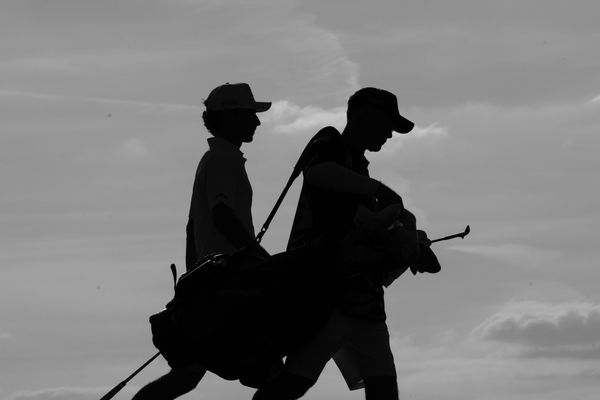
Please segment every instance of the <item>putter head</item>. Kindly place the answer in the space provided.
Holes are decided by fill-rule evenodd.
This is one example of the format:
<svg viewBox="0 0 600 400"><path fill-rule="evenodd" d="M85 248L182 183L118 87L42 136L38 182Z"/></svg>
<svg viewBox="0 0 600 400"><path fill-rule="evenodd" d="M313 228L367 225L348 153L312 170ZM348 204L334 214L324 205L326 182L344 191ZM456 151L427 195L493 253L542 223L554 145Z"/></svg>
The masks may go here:
<svg viewBox="0 0 600 400"><path fill-rule="evenodd" d="M462 239L470 233L470 227L471 226L467 225L465 231L462 233L461 238Z"/></svg>

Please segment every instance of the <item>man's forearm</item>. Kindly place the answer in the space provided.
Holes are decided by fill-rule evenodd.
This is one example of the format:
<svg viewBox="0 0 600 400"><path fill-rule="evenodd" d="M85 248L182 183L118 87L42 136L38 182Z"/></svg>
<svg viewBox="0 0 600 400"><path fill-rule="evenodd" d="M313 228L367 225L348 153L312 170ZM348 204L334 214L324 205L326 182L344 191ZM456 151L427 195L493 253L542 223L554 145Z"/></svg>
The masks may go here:
<svg viewBox="0 0 600 400"><path fill-rule="evenodd" d="M308 183L321 188L335 192L371 195L375 194L379 185L379 182L367 176L361 175L353 171L334 162L325 162L311 167L306 171L305 178Z"/></svg>
<svg viewBox="0 0 600 400"><path fill-rule="evenodd" d="M217 229L231 245L237 249L244 247L254 240L254 236L248 232L235 215L234 211L229 207L221 202L212 209L212 215L215 226Z"/></svg>

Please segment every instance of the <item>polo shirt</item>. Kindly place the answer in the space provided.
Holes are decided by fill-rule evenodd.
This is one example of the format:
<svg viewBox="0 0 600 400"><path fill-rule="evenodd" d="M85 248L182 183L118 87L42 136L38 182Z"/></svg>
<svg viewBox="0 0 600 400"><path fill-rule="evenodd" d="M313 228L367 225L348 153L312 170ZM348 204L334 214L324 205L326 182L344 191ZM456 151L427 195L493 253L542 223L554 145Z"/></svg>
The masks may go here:
<svg viewBox="0 0 600 400"><path fill-rule="evenodd" d="M230 254L236 250L217 229L214 223L211 212L217 204L222 203L232 209L236 217L242 225L250 234L254 235L254 230L251 212L252 200L252 188L245 169L245 159L240 149L223 138L211 136L208 140L209 149L200 160L196 171L191 200L188 225L194 229L191 233L194 238L188 238L188 246L194 245L197 260L211 253ZM191 249L186 249L188 255Z"/></svg>
<svg viewBox="0 0 600 400"><path fill-rule="evenodd" d="M304 179L288 245L289 250L307 245L316 238L323 237L334 243L350 230L354 228L354 216L361 205L371 209L375 209L376 201L373 196L334 192L312 185ZM328 271L338 275L339 279L331 290L336 298L335 302L342 312L347 315L364 319L382 321L386 318L380 272L371 267L356 273L340 263L327 266L333 270ZM369 176L368 169L369 162L362 153L356 152L347 144L345 139L335 128L327 127L330 133L310 144L307 149L309 156L304 171L319 163L334 162L364 176Z"/></svg>
<svg viewBox="0 0 600 400"><path fill-rule="evenodd" d="M313 185L304 180L288 244L288 250L305 245L315 238L324 234L334 233L341 234L353 228L353 220L359 206L363 205L370 209L374 208L375 200L372 196L368 196L349 193L338 193L326 190ZM368 169L369 162L362 153L354 152L337 130L332 127L326 127L331 133L309 145L308 151L310 152L304 171L317 164L328 162L334 162L364 176L369 176Z"/></svg>

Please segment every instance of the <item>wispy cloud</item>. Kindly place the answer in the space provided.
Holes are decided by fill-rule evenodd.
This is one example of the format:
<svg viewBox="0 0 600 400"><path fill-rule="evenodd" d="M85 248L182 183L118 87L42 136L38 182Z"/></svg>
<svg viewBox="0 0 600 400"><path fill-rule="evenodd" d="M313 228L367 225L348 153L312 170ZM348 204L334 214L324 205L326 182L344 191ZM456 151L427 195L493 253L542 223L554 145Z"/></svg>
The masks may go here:
<svg viewBox="0 0 600 400"><path fill-rule="evenodd" d="M118 7L101 4L74 5L61 0L33 11L26 5L14 5L9 27L0 28L4 37L13 37L8 47L22 49L0 58L0 71L5 75L6 88L119 98L128 98L150 100L158 98L165 102L198 103L215 85L229 81L247 81L260 92L266 90L279 96L293 96L304 101L318 99L320 104L331 104L358 87L358 66L348 56L340 38L333 32L319 26L311 14L298 12L296 0L265 0L248 4L240 1L216 2L182 0L177 2L128 0L119 3ZM32 23L37 22L25 35L14 33L17 27ZM219 34L223 28L221 21L236 21Z"/></svg>
<svg viewBox="0 0 600 400"><path fill-rule="evenodd" d="M117 156L127 159L140 159L146 157L150 154L148 147L144 143L144 142L137 138L131 138L125 142L120 145L117 150Z"/></svg>
<svg viewBox="0 0 600 400"><path fill-rule="evenodd" d="M204 108L199 105L195 105L142 101L126 99L111 98L84 96L78 96L57 94L36 92L8 90L0 90L0 97L9 98L23 98L44 101L79 101L99 104L110 105L130 106L147 109L150 107L165 109L175 109L200 110Z"/></svg>
<svg viewBox="0 0 600 400"><path fill-rule="evenodd" d="M409 133L407 137L412 138L412 137L417 138L430 137L439 137L448 136L448 127L441 126L437 123L433 123L423 127L418 125Z"/></svg>
<svg viewBox="0 0 600 400"><path fill-rule="evenodd" d="M385 157L395 153L406 146L407 142L418 140L423 142L434 143L439 139L446 138L449 134L449 129L436 123L423 126L416 124L412 131L405 135L397 134L393 134L392 138L388 140L380 152L373 156L374 158Z"/></svg>
<svg viewBox="0 0 600 400"><path fill-rule="evenodd" d="M471 333L481 339L522 345L526 346L526 355L581 358L600 358L600 304L586 302L553 304L534 301L517 301L506 304L503 309L486 320Z"/></svg>
<svg viewBox="0 0 600 400"><path fill-rule="evenodd" d="M283 134L291 134L304 133L308 131L315 131L325 126L331 125L341 129L344 125L346 119L344 107L340 107L331 109L325 109L313 106L301 107L287 100L274 102L270 110L263 118L264 122L273 125L273 132Z"/></svg>
<svg viewBox="0 0 600 400"><path fill-rule="evenodd" d="M477 400L484 399L520 399L542 398L557 400L565 398L564 385L569 386L571 394L577 391L578 398L591 400L599 373L596 366L596 360L583 357L576 359L572 357L562 359L560 363L550 363L538 357L523 357L523 353L504 345L500 347L491 341L483 340L478 336L451 331L429 336L425 341L416 335L393 339L392 346L399 374L399 387L406 396L411 395L415 398L432 399L436 398ZM572 382L578 382L575 388Z"/></svg>
<svg viewBox="0 0 600 400"><path fill-rule="evenodd" d="M9 396L7 400L88 400L97 399L109 390L111 388L88 388L66 387L59 387L57 388L47 388L38 390L22 391L16 392Z"/></svg>
<svg viewBox="0 0 600 400"><path fill-rule="evenodd" d="M553 249L545 249L521 244L509 243L494 245L451 245L447 247L454 250L472 254L482 255L514 266L528 268L540 268L555 260L560 256L561 252Z"/></svg>

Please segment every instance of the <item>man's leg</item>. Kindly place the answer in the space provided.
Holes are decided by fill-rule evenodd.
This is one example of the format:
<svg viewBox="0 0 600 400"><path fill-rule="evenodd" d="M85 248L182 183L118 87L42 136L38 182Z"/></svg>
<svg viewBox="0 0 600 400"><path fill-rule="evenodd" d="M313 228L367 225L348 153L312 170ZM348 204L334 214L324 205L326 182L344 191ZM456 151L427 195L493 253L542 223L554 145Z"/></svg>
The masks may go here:
<svg viewBox="0 0 600 400"><path fill-rule="evenodd" d="M311 379L284 371L258 390L253 397L253 400L296 400L302 397L316 382L316 380Z"/></svg>
<svg viewBox="0 0 600 400"><path fill-rule="evenodd" d="M352 328L347 318L342 317L340 313L336 310L325 325L310 342L288 355L283 372L258 390L252 400L296 400L303 396L316 382L326 364L341 346Z"/></svg>
<svg viewBox="0 0 600 400"><path fill-rule="evenodd" d="M365 393L365 400L398 400L397 378L394 376L368 376L364 377Z"/></svg>
<svg viewBox="0 0 600 400"><path fill-rule="evenodd" d="M206 370L197 366L191 366L193 367L176 368L154 381L148 384L138 391L132 400L172 400L194 389L200 381L206 372Z"/></svg>
<svg viewBox="0 0 600 400"><path fill-rule="evenodd" d="M356 328L351 334L345 344L343 351L338 352L334 358L343 375L349 385L355 383L357 373L363 380L366 400L398 400L398 394L397 381L393 356L389 342L389 335L386 322L365 321L356 321Z"/></svg>

